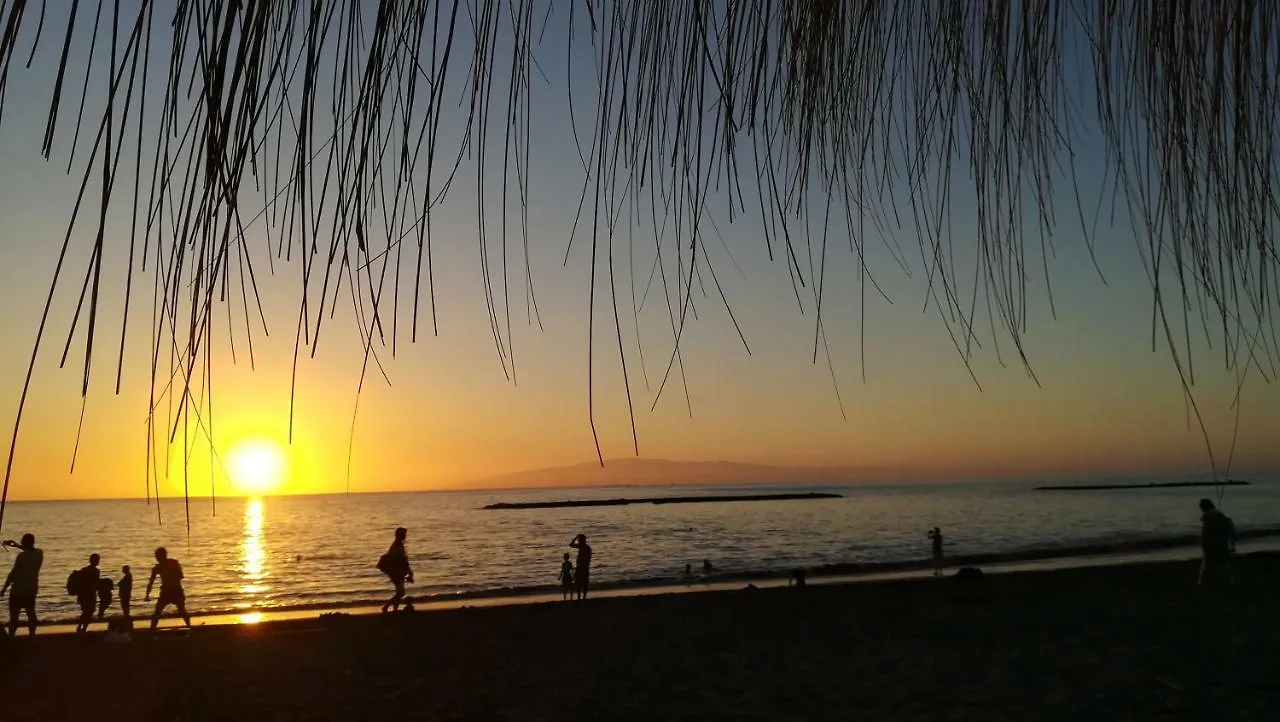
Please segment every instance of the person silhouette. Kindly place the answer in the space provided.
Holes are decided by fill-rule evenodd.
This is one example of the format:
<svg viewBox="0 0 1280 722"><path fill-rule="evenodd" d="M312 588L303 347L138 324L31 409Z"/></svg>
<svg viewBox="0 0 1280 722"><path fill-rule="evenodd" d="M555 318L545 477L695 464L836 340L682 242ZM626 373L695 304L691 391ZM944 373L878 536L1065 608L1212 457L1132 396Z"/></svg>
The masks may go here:
<svg viewBox="0 0 1280 722"><path fill-rule="evenodd" d="M589 587L590 568L593 552L591 547L587 542L586 534L579 533L570 543L571 548L577 549L577 563L575 571L575 580L578 600L586 600Z"/></svg>
<svg viewBox="0 0 1280 722"><path fill-rule="evenodd" d="M1197 582L1198 586L1206 583L1215 584L1219 582L1234 583L1233 573L1230 567L1230 557L1234 549L1235 538L1233 522L1208 499L1200 499L1199 506L1202 512L1201 521L1201 534L1202 562Z"/></svg>
<svg viewBox="0 0 1280 722"><path fill-rule="evenodd" d="M110 578L103 577L99 580L97 589L98 609L98 620L101 621L105 619L106 612L109 608L113 599L114 583Z"/></svg>
<svg viewBox="0 0 1280 722"><path fill-rule="evenodd" d="M170 604L174 605L188 629L192 623L185 607L185 592L182 585L184 575L179 561L169 557L164 547L158 547L154 554L157 563L153 566L143 601L150 601L152 589L158 576L160 580L160 591L150 625L151 630L155 630L163 612Z"/></svg>
<svg viewBox="0 0 1280 722"><path fill-rule="evenodd" d="M687 563L684 569L684 573L683 575L685 579L689 579L693 577L693 571L691 563Z"/></svg>
<svg viewBox="0 0 1280 722"><path fill-rule="evenodd" d="M36 603L39 575L43 560L43 551L35 547L35 538L33 534L27 533L22 536L20 544L7 539L3 544L20 550L8 575L0 591L0 598L9 592L9 636L16 635L20 614L26 612L29 634L34 636L38 622Z"/></svg>
<svg viewBox="0 0 1280 722"><path fill-rule="evenodd" d="M391 599L381 607L383 613L390 611L399 611L401 603L405 596L405 582L413 583L414 578L405 546L405 541L407 537L407 529L401 526L395 530L394 539L387 552L379 559L377 568L388 576L394 587L394 593Z"/></svg>
<svg viewBox="0 0 1280 722"><path fill-rule="evenodd" d="M76 633L86 632L93 619L98 599L98 591L100 579L100 571L98 567L100 562L100 554L92 553L88 560L88 565L75 572L75 583L72 589L81 610L81 615L76 627Z"/></svg>
<svg viewBox="0 0 1280 722"><path fill-rule="evenodd" d="M570 560L570 553L563 553L563 558L558 578L561 584L562 592L562 601L568 601L573 597L574 589L574 571L572 562Z"/></svg>
<svg viewBox="0 0 1280 722"><path fill-rule="evenodd" d="M129 564L122 567L122 575L117 585L117 589L121 610L123 615L127 620L131 615L131 597L133 580Z"/></svg>
<svg viewBox="0 0 1280 722"><path fill-rule="evenodd" d="M797 568L792 571L788 584L789 587L793 586L797 588L806 588L806 571L802 568Z"/></svg>
<svg viewBox="0 0 1280 722"><path fill-rule="evenodd" d="M932 556L934 567L933 576L941 576L943 572L944 561L943 548L943 536L939 527L935 526L927 535L931 542L932 550Z"/></svg>
<svg viewBox="0 0 1280 722"><path fill-rule="evenodd" d="M704 559L702 569L703 575L709 575L714 571L714 567L709 559Z"/></svg>

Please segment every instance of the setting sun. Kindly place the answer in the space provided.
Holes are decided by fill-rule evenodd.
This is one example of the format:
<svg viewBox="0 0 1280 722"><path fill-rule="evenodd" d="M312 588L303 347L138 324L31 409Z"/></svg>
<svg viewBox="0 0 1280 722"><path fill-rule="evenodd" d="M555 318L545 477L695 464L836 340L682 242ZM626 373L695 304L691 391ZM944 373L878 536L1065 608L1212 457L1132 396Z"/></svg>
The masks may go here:
<svg viewBox="0 0 1280 722"><path fill-rule="evenodd" d="M228 472L233 487L238 491L245 494L261 494L273 492L282 484L286 472L287 462L285 451L276 443L260 439L241 442L232 448L228 458Z"/></svg>

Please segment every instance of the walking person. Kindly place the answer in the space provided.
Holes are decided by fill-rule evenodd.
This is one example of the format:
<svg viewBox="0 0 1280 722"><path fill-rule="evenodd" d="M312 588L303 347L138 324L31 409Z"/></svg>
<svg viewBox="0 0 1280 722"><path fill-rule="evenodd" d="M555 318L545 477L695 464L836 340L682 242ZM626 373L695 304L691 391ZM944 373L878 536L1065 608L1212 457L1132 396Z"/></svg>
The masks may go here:
<svg viewBox="0 0 1280 722"><path fill-rule="evenodd" d="M158 576L160 580L160 593L151 620L150 628L154 631L158 625L162 612L170 605L174 605L188 629L192 623L185 607L185 593L182 583L184 576L182 568L178 560L168 557L167 550L163 547L158 547L154 555L157 563L153 566L143 601L150 601L152 589Z"/></svg>
<svg viewBox="0 0 1280 722"><path fill-rule="evenodd" d="M98 612L98 620L101 621L105 619L106 613L110 606L113 599L114 583L110 578L103 577L99 579L97 590Z"/></svg>
<svg viewBox="0 0 1280 722"><path fill-rule="evenodd" d="M400 527L395 530L394 539L387 552L379 558L377 568L388 576L394 587L394 593L391 599L381 607L381 611L385 613L392 611L398 611L405 596L405 582L413 583L414 579L405 545L407 529Z"/></svg>
<svg viewBox="0 0 1280 722"><path fill-rule="evenodd" d="M1214 506L1212 501L1206 498L1200 500L1199 507L1202 512L1201 525L1202 562L1197 582L1197 586L1208 584L1212 585L1222 582L1233 585L1234 579L1230 564L1230 558L1235 549L1235 531L1233 521Z"/></svg>
<svg viewBox="0 0 1280 722"><path fill-rule="evenodd" d="M20 544L10 540L3 542L4 546L20 550L8 575L0 591L1 598L9 591L9 621L8 628L10 637L16 635L20 614L26 612L29 635L35 635L38 620L36 609L36 602L39 575L43 560L43 552L35 546L35 538L33 534L27 533L22 536Z"/></svg>
<svg viewBox="0 0 1280 722"><path fill-rule="evenodd" d="M942 576L944 563L943 544L943 535L939 527L935 526L928 534L928 538L931 540L932 552L932 556L934 567L933 576Z"/></svg>
<svg viewBox="0 0 1280 722"><path fill-rule="evenodd" d="M72 573L68 581L67 591L76 597L81 613L76 628L77 633L87 632L88 628L94 617L94 612L97 605L99 585L101 577L99 568L100 558L99 554L93 552L88 559L88 565Z"/></svg>
<svg viewBox="0 0 1280 722"><path fill-rule="evenodd" d="M570 542L570 548L577 549L577 563L574 574L578 600L586 600L589 586L590 567L593 553L585 534L581 533Z"/></svg>

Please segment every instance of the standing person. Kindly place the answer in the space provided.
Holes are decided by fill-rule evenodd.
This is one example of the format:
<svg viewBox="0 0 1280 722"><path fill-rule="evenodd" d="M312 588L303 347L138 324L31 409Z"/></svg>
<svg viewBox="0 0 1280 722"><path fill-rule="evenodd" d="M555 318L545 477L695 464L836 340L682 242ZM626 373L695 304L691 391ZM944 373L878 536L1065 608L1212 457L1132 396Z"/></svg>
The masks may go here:
<svg viewBox="0 0 1280 722"><path fill-rule="evenodd" d="M1207 581L1212 584L1222 580L1231 585L1234 581L1230 563L1230 557L1235 545L1234 524L1228 517L1216 508L1212 501L1206 498L1200 500L1199 507L1202 511L1201 528L1202 564L1196 585L1203 585Z"/></svg>
<svg viewBox="0 0 1280 722"><path fill-rule="evenodd" d="M589 586L590 566L592 558L592 549L587 542L587 536L581 533L571 541L570 547L578 550L577 563L574 576L577 589L577 599L586 600Z"/></svg>
<svg viewBox="0 0 1280 722"><path fill-rule="evenodd" d="M184 575L179 560L169 558L165 547L158 547L154 554L157 564L153 566L143 601L150 601L152 589L157 577L160 577L160 593L151 620L150 629L155 630L164 609L171 604L175 606L187 628L191 627L190 618L185 608L185 592L182 585Z"/></svg>
<svg viewBox="0 0 1280 722"><path fill-rule="evenodd" d="M100 579L100 571L98 567L100 560L99 554L93 552L88 559L88 565L73 573L73 578L69 579L68 590L76 597L81 613L76 629L77 634L86 632L93 619L97 604Z"/></svg>
<svg viewBox="0 0 1280 722"><path fill-rule="evenodd" d="M943 548L943 535L940 530L940 527L935 526L927 535L931 541L934 569L933 576L942 576L944 563Z"/></svg>
<svg viewBox="0 0 1280 722"><path fill-rule="evenodd" d="M562 593L562 601L567 601L572 598L574 591L574 574L573 565L570 559L570 553L564 553L561 568L557 579L561 582Z"/></svg>
<svg viewBox="0 0 1280 722"><path fill-rule="evenodd" d="M394 587L394 593L392 598L382 606L381 611L385 613L392 611L399 611L401 603L405 596L405 582L412 583L414 578L405 546L408 531L404 527L400 527L395 530L394 539L387 552L379 558L377 568L388 576Z"/></svg>
<svg viewBox="0 0 1280 722"><path fill-rule="evenodd" d="M122 613L126 619L130 618L131 596L133 579L131 573L130 565L124 565L122 568L122 576L117 585L117 589Z"/></svg>
<svg viewBox="0 0 1280 722"><path fill-rule="evenodd" d="M0 596L4 596L7 590L12 592L9 598L9 636L16 635L19 617L22 612L26 612L29 634L34 636L38 622L35 603L38 590L38 579L43 560L43 552L35 546L35 538L33 534L27 533L22 536L20 544L7 539L3 544L20 550L8 575L0 591Z"/></svg>

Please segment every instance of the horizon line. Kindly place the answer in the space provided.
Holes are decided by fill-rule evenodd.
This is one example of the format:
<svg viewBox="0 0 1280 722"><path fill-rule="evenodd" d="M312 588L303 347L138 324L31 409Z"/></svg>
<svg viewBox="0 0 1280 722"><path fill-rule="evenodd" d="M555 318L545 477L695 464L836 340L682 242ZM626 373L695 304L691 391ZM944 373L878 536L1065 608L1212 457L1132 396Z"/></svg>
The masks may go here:
<svg viewBox="0 0 1280 722"><path fill-rule="evenodd" d="M187 495L184 499L198 501L237 500L294 497L336 497L341 496L440 493L490 493L598 489L719 486L765 487L770 486L800 486L807 485L819 487L860 486L952 485L994 483L1001 484L1032 484L1045 482L1045 478L1032 475L1015 477L969 478L954 479L922 478L911 480L825 480L753 481L731 480L723 481L623 482L604 484L573 484L538 486L489 486L469 487L456 485L413 489L383 489L293 492L254 494ZM142 501L148 505L184 501L182 493L167 497L122 496L33 498L9 499L8 504L75 502ZM1219 480L1211 479L1204 483L1223 485L1231 481L1247 481L1254 483L1264 480L1256 477L1273 477L1275 472L1260 471L1239 473ZM1142 479L1165 474L1146 474L1130 476L1112 475L1112 479ZM1073 477L1084 481L1095 475ZM1241 479L1246 476L1255 477L1251 479Z"/></svg>

